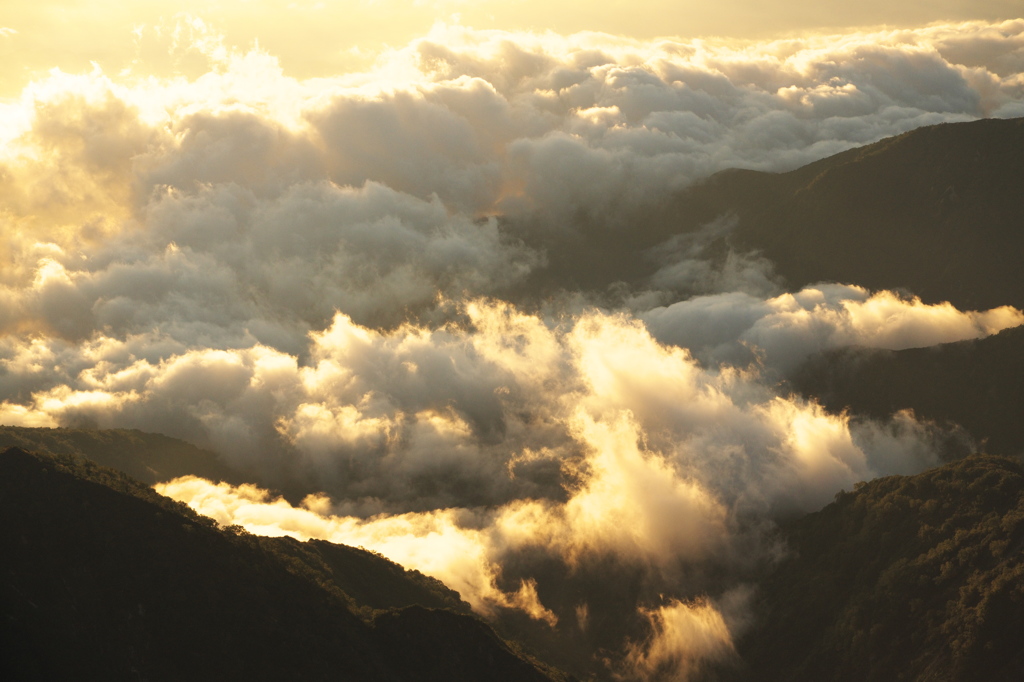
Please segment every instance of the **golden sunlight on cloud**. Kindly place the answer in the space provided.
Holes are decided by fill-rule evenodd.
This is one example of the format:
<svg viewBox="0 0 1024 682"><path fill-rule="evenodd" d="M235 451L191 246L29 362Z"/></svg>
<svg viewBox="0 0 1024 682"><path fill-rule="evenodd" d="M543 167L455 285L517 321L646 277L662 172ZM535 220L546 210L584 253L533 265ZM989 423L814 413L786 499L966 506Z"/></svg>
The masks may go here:
<svg viewBox="0 0 1024 682"><path fill-rule="evenodd" d="M345 500L314 494L297 507L254 486L230 486L187 476L156 487L225 525L238 524L255 533L324 539L368 548L446 582L485 616L497 608L517 608L553 625L557 620L526 575L508 587L501 568L519 551L537 551L576 568L610 557L668 577L684 566L728 561L750 542L743 519L768 507L812 509L841 488L884 471L916 469L931 460L926 429L909 418L899 428L864 431L843 416L829 415L816 405L771 394L750 374L704 370L682 349L657 345L641 324L621 316L587 313L569 330L555 331L503 303L472 302L473 330L401 328L388 334L360 328L340 314L330 329L314 336L316 365L302 369L268 349L192 352L146 370L133 369L119 391L55 389L36 398L37 414L83 409L95 416L180 403L214 432L223 429L224 445L247 420L273 422L275 417L245 414L274 396L277 428L312 469L326 473L335 468L339 451L365 468L383 463L376 495L407 495L428 466L465 476L497 455L485 479L497 495L481 506L448 506L434 499L429 510L354 515L352 493L371 482L323 480L356 485ZM554 461L560 473L557 489L502 497L501 486L520 482L506 473L540 460ZM409 364L425 371L439 361L456 365L463 387L432 385L431 394L471 397L439 410ZM503 455L490 450L478 435L488 409L506 410ZM488 396L493 408L471 398ZM885 452L885 461L876 458L871 447Z"/></svg>
<svg viewBox="0 0 1024 682"><path fill-rule="evenodd" d="M783 389L780 381L816 353L853 346L899 349L981 338L1024 323L1024 313L1008 305L979 311L834 281L786 291L766 258L725 248L731 218L720 216L686 234L658 230L675 223L682 191L727 168L780 172L922 126L1024 116L1024 19L976 19L1005 12L1005 4L932 3L947 21L910 28L880 27L774 38L766 12L792 17L796 3L683 3L483 2L285 2L91 3L57 0L11 7L0 34L0 350L0 423L138 429L179 437L208 448L261 485L229 486L186 476L157 487L212 518L257 532L361 545L446 582L483 614L593 634L611 620L608 603L651 635L628 646L619 630L619 674L684 679L704 661L728 658L745 610L742 586L753 564L778 556L768 530L780 515L816 509L862 479L921 470L973 446L966 434L901 412L876 422L835 413ZM633 279L617 270L627 259L651 268ZM691 37L732 27L744 40ZM890 2L893 25L919 16ZM802 4L810 27L824 16ZM641 233L653 245L627 250ZM854 7L841 20L862 23Z"/></svg>
<svg viewBox="0 0 1024 682"><path fill-rule="evenodd" d="M9 336L2 365L8 383L19 382L32 397L26 402L3 401L9 421L26 424L85 421L99 425L142 424L165 433L205 433L218 450L251 468L285 463L318 484L367 500L392 497L414 504L443 504L456 489L473 480L480 501L506 499L513 487L530 485L528 472L552 461L569 477L574 496L563 512L572 524L600 529L601 546L631 548L653 556L669 550L698 554L707 544L692 538L710 536L723 523L718 501L705 493L721 468L704 469L708 457L738 464L737 455L764 470L741 497L748 504L814 506L842 486L884 472L914 471L934 457L915 449L928 430L918 426L887 436L886 460L874 460L844 417L828 415L815 405L777 396L755 371L702 365L686 349L657 343L642 323L623 314L587 312L554 328L501 302L475 300L466 307L473 326L429 328L406 324L391 332L364 328L339 312L325 332L310 335L309 362L260 344L245 348L185 348L164 337L136 336L122 341L102 336L79 346L55 339L19 344ZM41 268L36 280L40 289L69 286L62 267ZM808 310L804 324L828 331L833 309ZM445 489L416 492L416 481L424 476L448 478ZM826 334L801 341L805 353L834 344ZM663 527L656 519L668 517L647 507L665 504L673 518L694 520ZM789 346L766 344L766 365ZM608 520L608 515L634 519L621 529ZM171 350L166 359L135 356ZM354 468L347 477L338 466L342 460Z"/></svg>
<svg viewBox="0 0 1024 682"><path fill-rule="evenodd" d="M760 361L775 369L788 370L822 349L855 346L896 350L981 338L1024 323L1024 312L1006 305L986 311L960 311L948 303L926 304L916 297L906 298L887 291L873 293L853 285L824 284L764 300L738 292L699 297L646 311L641 317L658 340L686 348L704 362L739 362L753 349L763 352Z"/></svg>
<svg viewBox="0 0 1024 682"><path fill-rule="evenodd" d="M503 592L496 583L500 570L493 532L464 527L459 519L472 513L453 509L364 519L329 515L330 501L322 496L308 496L299 507L294 507L282 498L272 498L268 492L251 485L234 487L224 483L217 484L191 476L156 485L156 491L187 504L198 512L214 519L223 525L240 525L255 534L273 536L287 535L302 540L316 538L373 550L400 564L441 580L454 589L482 615L490 615L496 606L521 609L532 617L554 625L558 618L539 603L534 582L523 581L516 592Z"/></svg>
<svg viewBox="0 0 1024 682"><path fill-rule="evenodd" d="M302 540L316 538L372 549L401 564L437 578L458 591L480 614L489 615L496 606L521 609L536 619L555 624L558 618L539 602L534 582L524 579L516 591L504 592L497 586L504 558L523 547L542 547L574 565L590 554L605 554L667 564L682 556L694 561L729 541L724 509L697 484L680 479L662 457L636 449L636 428L621 420L612 426L599 425L581 416L579 437L593 452L581 466L580 482L564 505L523 500L490 510L447 509L397 515L380 515L367 519L331 515L329 499L322 495L308 496L299 508L252 485L215 484L196 477L179 478L156 486L157 491L187 504L224 525L239 524L254 534L289 535Z"/></svg>
<svg viewBox="0 0 1024 682"><path fill-rule="evenodd" d="M719 661L735 655L731 632L721 613L705 597L688 604L674 599L668 605L641 611L651 622L652 632L650 640L644 643L631 643L624 661L624 671L628 679L645 680L687 680L697 673L701 667L709 661Z"/></svg>
<svg viewBox="0 0 1024 682"><path fill-rule="evenodd" d="M172 33L180 48L195 54L201 67L192 76L135 74L99 67L39 74L19 96L0 105L0 133L5 180L0 194L8 233L60 245L107 238L167 213L202 186L212 202L230 181L256 193L271 215L284 199L310 201L311 186L284 198L282 188L330 181L351 192L382 192L368 182L425 202L436 211L457 210L471 217L543 209L556 221L581 210L598 216L643 203L729 165L780 170L923 124L1024 113L1024 87L1017 58L1022 38L1021 23L944 25L910 31L882 31L735 45L723 40L652 41L593 34L567 36L472 30L456 25L438 25L420 39L387 51L368 71L304 81L288 75L276 55L265 48L231 48L205 20L179 19L189 29ZM530 269L529 254L521 254L508 276ZM903 82L891 82L896 65ZM414 282L395 283L408 291Z"/></svg>

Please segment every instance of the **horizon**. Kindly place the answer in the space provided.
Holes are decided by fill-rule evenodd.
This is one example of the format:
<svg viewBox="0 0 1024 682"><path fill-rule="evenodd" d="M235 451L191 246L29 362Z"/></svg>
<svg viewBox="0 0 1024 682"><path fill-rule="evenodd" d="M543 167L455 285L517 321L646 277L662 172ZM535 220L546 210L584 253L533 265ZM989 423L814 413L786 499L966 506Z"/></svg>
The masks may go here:
<svg viewBox="0 0 1024 682"><path fill-rule="evenodd" d="M939 23L1012 20L1020 16L1013 0L962 0L846 3L835 0L808 5L788 0L725 0L712 6L692 0L646 2L641 12L633 4L620 2L585 3L580 0L485 0L473 3L466 0L383 0L352 2L295 2L291 0L231 0L214 3L197 0L175 3L172 10L159 0L130 3L99 3L82 0L49 0L10 7L0 27L0 54L6 65L0 69L0 98L11 98L55 67L70 73L91 70L94 63L107 73L135 72L135 76L183 74L194 78L203 68L197 61L173 54L172 44L180 38L180 21L194 18L203 21L229 50L247 51L258 45L278 58L286 74L299 80L368 70L382 54L428 35L435 25L459 25L476 30L569 34L593 32L647 40L659 38L689 40L770 41L824 34L909 29Z"/></svg>

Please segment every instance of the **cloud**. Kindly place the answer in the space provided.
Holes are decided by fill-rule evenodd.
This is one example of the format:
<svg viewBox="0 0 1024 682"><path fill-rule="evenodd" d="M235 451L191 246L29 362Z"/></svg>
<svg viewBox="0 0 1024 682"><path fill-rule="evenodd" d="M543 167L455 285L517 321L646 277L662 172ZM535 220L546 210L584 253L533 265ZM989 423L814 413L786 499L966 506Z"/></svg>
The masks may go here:
<svg viewBox="0 0 1024 682"><path fill-rule="evenodd" d="M535 583L524 581L515 592L504 592L495 584L500 569L488 555L489 543L485 532L465 527L460 518L470 516L470 512L455 510L441 510L368 519L320 515L315 510L330 503L322 497L310 496L297 508L281 498L272 498L267 491L250 485L235 487L223 483L214 484L196 477L184 477L156 486L157 492L188 502L193 508L225 525L240 523L253 533L275 536L286 535L300 539L319 538L374 550L400 563L442 580L458 592L481 614L490 615L496 607L521 609L538 620L554 625L558 619L538 602Z"/></svg>
<svg viewBox="0 0 1024 682"><path fill-rule="evenodd" d="M775 381L815 351L849 345L899 349L983 336L1024 321L1018 310L967 311L830 282L782 294L766 261L755 254L710 255L708 246L730 223L664 241L676 191L729 166L780 171L923 125L1008 115L1024 106L1020 53L1024 22L968 23L757 42L640 40L590 33L567 36L477 30L441 24L420 39L384 54L371 72L305 80L291 78L265 50L235 50L206 23L186 18L174 36L176 54L202 57L197 76L172 76L51 72L0 108L0 231L0 422L30 425L133 427L178 436L215 449L261 484L234 488L189 477L160 488L225 523L240 523L254 532L324 538L365 546L446 581L491 618L516 609L589 649L621 652L620 674L687 676L705 661L727 657L744 609L730 595L775 549L765 531L779 515L818 508L840 489L878 475L913 472L936 463L949 434L904 412L885 422L862 422L778 391ZM643 252L655 271L645 292L618 285L625 247L660 244Z"/></svg>
<svg viewBox="0 0 1024 682"><path fill-rule="evenodd" d="M634 479L629 457L656 462L631 451L639 439L664 460L664 470L643 468L635 488L622 490L601 505L627 515L626 500L664 484L666 499L688 499L700 509L704 493L676 487L674 470L715 491L719 500L761 510L791 506L807 509L829 499L836 489L885 472L923 466L930 455L913 449L889 462L873 459L851 440L858 427L811 404L776 395L756 371L702 366L687 349L658 344L640 321L628 315L590 311L554 324L498 301L477 300L461 309L466 322L435 328L406 324L388 333L363 326L338 313L325 331L313 333L300 357L259 344L244 348L186 347L156 337L100 338L79 346L58 340L9 345L3 354L8 413L24 421L135 427L176 435L216 448L244 468L271 478L282 468L295 480L371 509L416 510L457 505L492 505L525 498L558 499L564 496L561 475L589 480L598 473L622 486ZM619 453L609 460L582 455L590 451ZM665 538L653 544L681 549ZM658 537L658 525L644 532Z"/></svg>
<svg viewBox="0 0 1024 682"><path fill-rule="evenodd" d="M50 294L48 308L21 314L74 339L92 332L137 333L154 325L178 325L210 306L193 277L170 272L159 282L176 305L158 306L132 297L127 269L141 269L151 292L159 259L171 242L179 246L178 263L210 278L227 335L240 338L245 328L267 330L259 340L293 352L307 330L322 327L336 307L362 322L389 325L431 306L433 292L513 295L545 263L544 250L573 248L550 236L642 229L643 217L688 183L729 166L781 170L921 125L1007 112L1024 100L1019 70L1007 70L1023 30L1018 22L962 24L738 45L705 41L636 41L594 34L565 36L486 32L439 24L429 36L388 54L374 73L301 81L286 77L273 57L259 50L233 51L211 37L209 25L187 21L178 38L209 52L211 71L191 80L56 72L28 87L19 103L4 108L4 130L16 131L3 164L9 297L30 297L27 285L40 264L38 244L60 248L71 288ZM739 259L726 276L707 271L707 259L695 257L663 270L653 284L686 294L729 289L738 281L766 293L763 267ZM57 311L78 310L75 320Z"/></svg>
<svg viewBox="0 0 1024 682"><path fill-rule="evenodd" d="M523 580L514 592L503 592L498 585L504 563L519 550L540 549L572 564L586 563L595 556L611 554L628 560L653 561L666 567L673 562L698 560L729 542L725 510L699 485L679 478L663 458L637 449L635 428L622 421L616 425L600 425L580 417L580 437L592 450L565 504L522 499L489 510L452 508L364 518L334 515L330 498L309 495L299 508L252 485L215 484L196 477L184 477L156 486L158 491L186 503L224 525L239 524L257 534L293 536L303 540L313 537L365 547L441 580L458 591L482 615L492 615L496 607L517 608L553 626L559 618L539 602L534 578Z"/></svg>
<svg viewBox="0 0 1024 682"><path fill-rule="evenodd" d="M23 280L8 287L6 293L23 313L9 325L31 324L70 339L82 339L97 331L122 336L161 327L187 344L205 335L216 345L245 343L246 336L293 351L302 345L309 329L323 326L339 308L363 322L395 324L410 310L433 306L439 293L492 292L515 283L539 261L536 252L502 238L493 219L481 222L450 215L437 200L423 201L373 183L357 188L340 187L326 182L296 184L274 200L261 200L236 185L208 186L194 194L167 192L146 207L144 232L126 231L84 255L55 245L41 256L39 245L24 244Z"/></svg>
<svg viewBox="0 0 1024 682"><path fill-rule="evenodd" d="M55 73L27 87L20 101L4 106L0 128L11 139L3 160L4 296L18 313L6 315L5 329L32 327L78 340L97 332L125 336L160 326L190 344L196 335L224 337L223 346L240 344L247 335L281 350L297 353L307 331L325 326L337 308L361 322L386 326L432 309L435 293L520 296L549 261L563 268L576 241L647 230L648 217L688 183L730 166L780 171L920 125L1009 113L1024 100L1020 74L1013 61L1024 30L1019 22L941 25L928 28L742 44L708 41L638 41L596 34L566 36L507 33L438 25L431 34L385 56L375 72L303 81L285 76L273 56L258 50L236 51L211 38L208 24L188 24L179 37L210 53L210 71L193 79ZM651 286L677 295L742 290L774 294L767 264L739 254L717 269L700 250L669 254ZM66 269L65 284L34 292L31 282L49 259ZM619 248L613 240L587 257L612 258ZM549 271L556 282L571 285L571 276Z"/></svg>
<svg viewBox="0 0 1024 682"><path fill-rule="evenodd" d="M706 598L689 603L674 600L665 606L642 612L650 621L653 633L646 646L633 643L629 648L624 664L627 679L684 681L694 678L704 664L711 662L717 663L736 656L730 631L720 612Z"/></svg>
<svg viewBox="0 0 1024 682"><path fill-rule="evenodd" d="M779 396L751 370L705 369L684 349L658 344L635 317L594 311L550 325L503 302L477 300L463 310L467 323L435 329L406 325L390 332L375 331L339 314L328 329L311 336L308 362L262 346L241 350L193 350L156 363L134 360L112 341L88 349L109 359L78 374L75 391L62 384L32 395L32 409L4 406L15 418L139 426L174 434L206 433L210 443L267 480L286 481L280 471L303 478L303 490L325 490L297 506L252 486L233 487L190 478L164 484L158 489L227 524L239 523L255 533L316 537L364 546L440 579L461 592L480 613L494 617L511 608L525 611L545 627L572 628L581 602L597 618L625 618L620 606L604 605L582 578L576 602L566 606L549 585L552 562L582 577L608 562L639 575L646 594L689 600L745 577L754 565L774 555L764 525L780 514L818 508L839 489L881 474L915 471L937 462L942 432L905 414L890 424L857 423L791 396ZM28 374L62 349L39 348L8 365ZM634 651L633 665L662 667L656 647ZM652 629L661 629L652 604L645 602Z"/></svg>
<svg viewBox="0 0 1024 682"><path fill-rule="evenodd" d="M757 358L766 366L784 372L794 369L811 354L830 348L857 346L895 350L980 338L1024 323L1024 313L1008 306L978 312L972 311L961 312L948 303L931 305L887 291L873 293L854 285L824 284L764 300L740 291L698 297L643 312L642 318L654 336L661 341L687 348L705 362L716 363L745 364Z"/></svg>

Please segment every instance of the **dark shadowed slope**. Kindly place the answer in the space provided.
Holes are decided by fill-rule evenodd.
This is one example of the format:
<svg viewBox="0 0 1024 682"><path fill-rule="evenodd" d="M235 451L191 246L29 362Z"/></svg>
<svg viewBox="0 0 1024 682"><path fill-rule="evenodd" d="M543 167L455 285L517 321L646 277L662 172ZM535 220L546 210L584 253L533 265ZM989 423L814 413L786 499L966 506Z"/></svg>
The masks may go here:
<svg viewBox="0 0 1024 682"><path fill-rule="evenodd" d="M250 481L251 477L247 477L224 463L216 454L175 438L131 429L108 429L34 428L10 426L0 426L0 450L12 447L61 455L79 455L105 466L119 470L145 484L151 484L190 474L216 481L227 481L238 484Z"/></svg>
<svg viewBox="0 0 1024 682"><path fill-rule="evenodd" d="M757 249L775 264L776 271L793 288L821 281L851 282L873 289L906 289L930 302L949 301L961 309L985 309L1002 305L1024 306L1024 277L1020 277L1024 233L1024 119L990 120L925 127L825 159L788 173L772 174L749 171L727 171L682 194L677 205L682 229L692 229L723 214L735 214L740 221L728 239L739 250Z"/></svg>
<svg viewBox="0 0 1024 682"><path fill-rule="evenodd" d="M749 171L725 171L679 196L679 229L691 230L722 215L734 215L737 225L722 239L737 250L759 250L792 289L822 281L858 284L873 289L904 289L930 302L950 301L960 309L984 309L1005 305L1024 306L1024 118L941 125L919 129L819 161L789 173L772 174ZM883 417L909 407L922 417L961 424L991 452L1012 454L1024 450L1024 436L1019 424L1024 403L1024 331L1009 330L992 339L890 353L858 350L832 351L812 360L794 379L795 388L818 399L835 412L849 407L854 414Z"/></svg>
<svg viewBox="0 0 1024 682"><path fill-rule="evenodd" d="M657 269L673 263L666 259L666 246L681 238L692 247L698 246L699 258L722 261L730 249L743 253L757 251L773 263L776 274L792 289L823 281L857 284L872 289L905 289L929 302L950 301L960 309L984 309L1005 305L1024 307L1024 277L1019 276L1024 239L1024 119L989 119L924 127L835 155L787 173L729 169L682 191L668 201L622 211L626 217L611 225L583 217L560 230L526 220L504 224L508 233L546 252L547 268L538 268L527 287L534 295L559 289L601 291L618 281L643 289ZM683 289L675 294L684 297L700 292Z"/></svg>
<svg viewBox="0 0 1024 682"><path fill-rule="evenodd" d="M980 442L984 451L995 454L1024 454L1024 327L1017 327L987 338L948 344L927 348L886 351L859 348L830 351L813 358L793 376L793 386L806 395L816 396L830 411L837 412L847 409L856 414L883 418L901 409L912 408L917 416L940 422L951 422L961 425Z"/></svg>
<svg viewBox="0 0 1024 682"><path fill-rule="evenodd" d="M462 609L455 594L423 576L408 573L380 557L318 543L256 537L223 529L124 475L74 456L37 455L13 447L0 454L0 606L2 610L0 674L4 679L300 680L545 680L553 677L509 648L489 627L472 617L435 607L450 605ZM339 586L344 585L367 600L359 604ZM405 607L375 612L377 606Z"/></svg>
<svg viewBox="0 0 1024 682"><path fill-rule="evenodd" d="M904 680L965 681L974 680L1007 681L1024 679L1024 466L1020 461L986 456L974 456L916 476L879 478L850 493L840 493L835 503L788 526L784 531L791 552L759 589L759 623L739 644L747 666L743 679L885 681Z"/></svg>

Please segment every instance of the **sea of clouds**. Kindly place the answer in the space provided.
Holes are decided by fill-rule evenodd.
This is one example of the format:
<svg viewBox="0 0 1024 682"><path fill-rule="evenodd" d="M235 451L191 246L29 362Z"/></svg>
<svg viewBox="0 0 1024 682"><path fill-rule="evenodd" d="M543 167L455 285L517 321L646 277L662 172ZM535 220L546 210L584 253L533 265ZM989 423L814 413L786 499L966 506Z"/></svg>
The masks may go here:
<svg viewBox="0 0 1024 682"><path fill-rule="evenodd" d="M209 71L196 79L53 71L0 109L0 423L36 426L130 427L159 432L207 446L263 486L235 486L190 477L157 487L225 524L365 546L447 582L485 616L521 609L542 628L613 650L601 674L686 679L705 660L729 657L734 636L746 625L750 567L784 552L766 534L775 518L821 507L839 490L878 475L915 472L940 462L951 435L904 412L883 423L852 419L782 390L778 381L817 351L854 345L896 349L981 337L1024 322L1020 310L963 311L845 282L784 291L758 254L732 254L724 263L705 260L700 249L664 245L656 275L627 287L579 287L550 264L571 261L577 244L643 229L642 216L669 204L681 189L728 167L781 171L926 124L1024 115L1024 21L973 23L740 43L706 40L641 41L601 34L517 34L438 24L428 36L383 54L372 72L298 81L283 73L273 54L231 48L198 18L182 18L181 29L193 39L175 48L208 59ZM608 562L638 578L643 596L628 607L648 638L586 633L598 616L622 614L591 603L592 585L567 602L545 583L553 562L566 568L562 583Z"/></svg>

